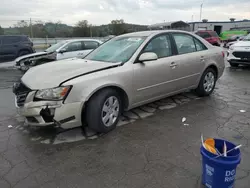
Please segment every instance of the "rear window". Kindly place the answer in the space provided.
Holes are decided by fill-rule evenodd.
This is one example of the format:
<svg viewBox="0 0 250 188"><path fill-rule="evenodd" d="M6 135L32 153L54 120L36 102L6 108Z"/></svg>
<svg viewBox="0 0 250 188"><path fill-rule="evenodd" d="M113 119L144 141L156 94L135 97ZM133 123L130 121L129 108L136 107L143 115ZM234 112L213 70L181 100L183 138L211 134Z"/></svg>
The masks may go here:
<svg viewBox="0 0 250 188"><path fill-rule="evenodd" d="M17 43L21 41L21 37L17 36L4 36L2 40L2 43L5 44L10 44Z"/></svg>
<svg viewBox="0 0 250 188"><path fill-rule="evenodd" d="M208 38L212 36L207 32L197 32L196 34L203 38Z"/></svg>
<svg viewBox="0 0 250 188"><path fill-rule="evenodd" d="M210 32L210 35L214 37L219 37L217 33L215 32Z"/></svg>
<svg viewBox="0 0 250 188"><path fill-rule="evenodd" d="M32 42L30 38L26 36L23 36L22 39L22 41L28 42Z"/></svg>

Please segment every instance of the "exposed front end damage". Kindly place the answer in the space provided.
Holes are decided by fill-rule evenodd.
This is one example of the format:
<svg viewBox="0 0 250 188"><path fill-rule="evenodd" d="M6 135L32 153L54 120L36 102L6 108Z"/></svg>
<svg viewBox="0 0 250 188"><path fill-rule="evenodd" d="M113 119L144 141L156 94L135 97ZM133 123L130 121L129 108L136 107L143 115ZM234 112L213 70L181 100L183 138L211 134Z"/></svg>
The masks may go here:
<svg viewBox="0 0 250 188"><path fill-rule="evenodd" d="M39 53L35 53L23 56L20 57L15 60L16 66L19 69L23 71L26 71L31 67L56 60L56 53L58 52L41 52Z"/></svg>
<svg viewBox="0 0 250 188"><path fill-rule="evenodd" d="M15 94L15 103L17 110L18 114L25 117L27 125L36 126L58 126L65 129L75 127L81 126L81 116L79 107L83 105L79 102L71 103L63 103L63 101L44 101L46 100L38 101L34 101L34 97L37 92L28 88L22 84L21 87L19 84L19 88L18 92L13 86L13 91Z"/></svg>

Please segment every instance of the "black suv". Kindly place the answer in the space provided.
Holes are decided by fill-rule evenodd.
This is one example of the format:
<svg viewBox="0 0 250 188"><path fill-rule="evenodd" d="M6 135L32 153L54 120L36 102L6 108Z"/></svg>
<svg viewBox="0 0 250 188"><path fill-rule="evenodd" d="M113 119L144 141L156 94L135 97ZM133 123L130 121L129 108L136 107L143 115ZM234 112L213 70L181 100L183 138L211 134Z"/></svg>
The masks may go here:
<svg viewBox="0 0 250 188"><path fill-rule="evenodd" d="M13 60L18 57L21 56L36 52L33 50L33 44L29 37L21 35L0 35L0 62L2 61Z"/></svg>

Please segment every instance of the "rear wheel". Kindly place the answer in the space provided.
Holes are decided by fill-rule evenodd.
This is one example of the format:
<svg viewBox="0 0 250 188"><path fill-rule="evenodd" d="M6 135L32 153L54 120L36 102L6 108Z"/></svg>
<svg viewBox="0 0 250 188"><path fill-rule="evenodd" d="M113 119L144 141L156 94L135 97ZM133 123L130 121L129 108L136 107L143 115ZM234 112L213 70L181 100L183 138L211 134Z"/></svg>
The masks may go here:
<svg viewBox="0 0 250 188"><path fill-rule="evenodd" d="M210 68L206 69L201 78L200 83L199 81L199 86L197 87L196 92L199 96L209 96L213 91L215 87L216 83L216 78L217 80L216 76L217 78L216 71L214 69Z"/></svg>
<svg viewBox="0 0 250 188"><path fill-rule="evenodd" d="M237 63L230 63L230 66L233 67L238 67L240 65Z"/></svg>
<svg viewBox="0 0 250 188"><path fill-rule="evenodd" d="M122 108L122 104L121 99L118 92L116 90L112 89L106 89L99 92L93 96L87 104L86 109L86 122L89 127L90 128L99 133L106 133L114 129L119 120L119 118L121 114Z"/></svg>

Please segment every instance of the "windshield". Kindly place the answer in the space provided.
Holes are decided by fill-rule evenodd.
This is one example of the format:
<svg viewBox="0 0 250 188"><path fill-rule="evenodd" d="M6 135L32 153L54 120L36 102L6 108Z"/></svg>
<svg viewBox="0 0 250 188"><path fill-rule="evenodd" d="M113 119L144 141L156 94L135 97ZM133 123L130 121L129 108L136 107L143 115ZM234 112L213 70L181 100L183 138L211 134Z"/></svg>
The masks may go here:
<svg viewBox="0 0 250 188"><path fill-rule="evenodd" d="M68 42L66 41L63 41L59 42L53 45L44 51L49 52L54 52L59 48Z"/></svg>
<svg viewBox="0 0 250 188"><path fill-rule="evenodd" d="M112 39L111 40L105 43L91 53L84 58L86 59L96 61L100 61L113 63L120 62L124 63L128 61L143 42L146 38L147 37L120 37Z"/></svg>
<svg viewBox="0 0 250 188"><path fill-rule="evenodd" d="M248 34L248 35L244 37L243 41L250 41L250 34Z"/></svg>

